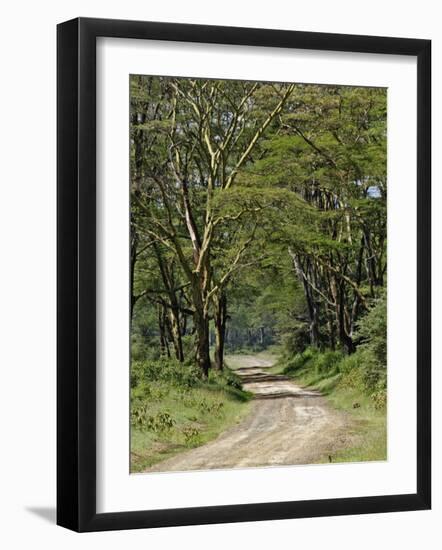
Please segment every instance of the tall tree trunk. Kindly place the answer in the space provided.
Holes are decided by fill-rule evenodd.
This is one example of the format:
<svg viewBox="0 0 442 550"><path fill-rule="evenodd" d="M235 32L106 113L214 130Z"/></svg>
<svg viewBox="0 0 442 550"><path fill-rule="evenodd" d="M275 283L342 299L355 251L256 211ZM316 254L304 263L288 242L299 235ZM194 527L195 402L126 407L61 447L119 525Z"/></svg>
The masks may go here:
<svg viewBox="0 0 442 550"><path fill-rule="evenodd" d="M222 371L224 364L224 351L226 331L227 313L227 299L225 293L221 291L220 295L215 298L215 313L214 317L215 329L215 368Z"/></svg>
<svg viewBox="0 0 442 550"><path fill-rule="evenodd" d="M343 349L344 349L345 353L349 355L355 351L355 347L352 339L350 335L347 330L346 314L346 310L343 285L341 283L339 287L337 305L337 319L339 340Z"/></svg>
<svg viewBox="0 0 442 550"><path fill-rule="evenodd" d="M201 277L197 276L192 279L191 290L192 288L192 298L194 310L195 350L195 357L197 365L201 370L204 376L207 376L211 367L210 352L210 340L209 319L208 304L206 299L205 288L202 284Z"/></svg>
<svg viewBox="0 0 442 550"><path fill-rule="evenodd" d="M206 315L201 311L196 308L194 318L194 322L196 334L196 361L204 376L208 376L209 369L211 368L209 334L209 320L208 315Z"/></svg>
<svg viewBox="0 0 442 550"><path fill-rule="evenodd" d="M132 322L134 308L137 298L134 294L134 286L135 270L135 266L137 258L137 248L138 240L136 234L134 233L135 229L131 227L131 246L130 269L130 292L131 296L130 313L130 319Z"/></svg>
<svg viewBox="0 0 442 550"><path fill-rule="evenodd" d="M164 286L169 298L170 305L169 312L169 324L171 339L173 343L176 357L180 362L184 362L184 357L180 324L180 309L178 300L175 289L175 282L173 274L173 264L169 266L167 262L163 257L160 247L156 244L153 244L153 248L155 252L162 277Z"/></svg>
<svg viewBox="0 0 442 550"><path fill-rule="evenodd" d="M309 327L310 345L314 347L319 347L320 340L319 329L319 308L312 291L311 286L309 283L309 267L307 264L307 268L304 268L298 255L289 248L289 255L291 256L295 270L301 282L302 282L307 305L307 309L309 318Z"/></svg>
<svg viewBox="0 0 442 550"><path fill-rule="evenodd" d="M143 146L145 138L145 132L136 126L145 122L145 114L140 112L132 114L132 122L134 129L135 166L131 183L131 193L135 196L139 196L139 182L143 175ZM134 295L135 266L138 258L138 251L139 237L134 224L134 217L133 204L131 204L130 240L131 251L130 252L130 289L131 293L130 316L132 322L134 307L139 297Z"/></svg>
<svg viewBox="0 0 442 550"><path fill-rule="evenodd" d="M169 311L169 317L170 329L176 357L178 361L182 362L184 361L184 357L180 325L179 310L172 307Z"/></svg>

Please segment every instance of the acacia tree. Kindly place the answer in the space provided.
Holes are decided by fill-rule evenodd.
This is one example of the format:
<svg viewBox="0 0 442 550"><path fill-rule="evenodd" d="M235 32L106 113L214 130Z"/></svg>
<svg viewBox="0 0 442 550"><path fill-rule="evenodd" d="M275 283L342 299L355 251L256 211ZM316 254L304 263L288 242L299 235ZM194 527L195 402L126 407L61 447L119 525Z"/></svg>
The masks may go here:
<svg viewBox="0 0 442 550"><path fill-rule="evenodd" d="M342 348L351 353L354 349L353 330L360 313L367 309L368 300L377 296L376 288L383 286L386 269L386 246L386 96L384 90L299 85L292 95L284 112L279 116L280 132L267 142L264 157L253 165L252 170L269 184L284 187L304 199L309 217L300 231L299 224L291 228L291 223L286 224L288 240L287 247L295 273L304 289L311 345L320 346L326 337L328 346L334 347L336 338Z"/></svg>
<svg viewBox="0 0 442 550"><path fill-rule="evenodd" d="M131 269L132 309L142 297L158 309L158 328L163 352L167 354L171 342L177 359L184 360L182 336L189 317L195 336L195 355L202 372L206 375L211 365L209 350L209 322L213 319L215 334L215 367L222 368L230 304L247 268L262 270L264 258L271 258L285 266L291 265L291 275L284 270L284 277L296 276L297 285L303 290L310 345L340 347L351 353L354 349L353 333L356 322L386 281L386 241L385 92L381 90L301 85L275 85L243 82L144 77L131 78ZM260 338L264 341L264 329L257 327ZM298 320L292 323L298 333Z"/></svg>
<svg viewBox="0 0 442 550"><path fill-rule="evenodd" d="M232 244L237 250L234 259L215 280L213 275L211 249L219 227L228 220L225 216L217 215L215 199L217 193L229 191L234 185L238 174L251 157L256 146L269 126L281 112L295 86L272 86L273 102L259 102L268 85L250 83L168 79L156 79L157 90L145 102L139 101L136 109L143 109L142 124L138 129L149 133L155 130L155 144L146 148L143 143L139 151L133 141L134 154L143 156L144 175L138 178L132 190L132 200L143 214L143 232L147 238L160 243L173 252L189 285L189 294L194 312L193 319L196 336L196 361L205 375L210 368L209 341L210 308L214 301L222 302L222 290L234 271L238 269L251 238ZM143 89L150 93L153 79L138 77L149 82ZM234 217L239 220L243 213L237 212Z"/></svg>

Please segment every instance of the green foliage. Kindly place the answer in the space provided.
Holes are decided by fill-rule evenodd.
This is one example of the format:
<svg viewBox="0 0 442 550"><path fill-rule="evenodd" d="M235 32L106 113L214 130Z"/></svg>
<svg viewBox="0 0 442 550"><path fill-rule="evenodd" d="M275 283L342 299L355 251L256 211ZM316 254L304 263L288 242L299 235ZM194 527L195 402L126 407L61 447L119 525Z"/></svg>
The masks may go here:
<svg viewBox="0 0 442 550"><path fill-rule="evenodd" d="M316 348L309 347L302 352L285 361L283 373L295 376L297 374L309 372L311 376L318 380L324 377L332 376L340 373L340 364L343 359L343 354L338 351L334 351L330 350L323 352Z"/></svg>
<svg viewBox="0 0 442 550"><path fill-rule="evenodd" d="M352 372L361 370L361 360L360 353L356 353L349 355L344 355L341 360L339 366L339 371L344 375Z"/></svg>
<svg viewBox="0 0 442 550"><path fill-rule="evenodd" d="M222 401L208 402L207 400L203 399L198 404L199 408L203 414L213 414L214 416L218 416L222 414L222 411L224 404Z"/></svg>
<svg viewBox="0 0 442 550"><path fill-rule="evenodd" d="M141 381L135 386L131 389L131 394L134 399L148 399L158 401L162 400L167 394L167 390L165 384L154 384L150 382L145 381Z"/></svg>
<svg viewBox="0 0 442 550"><path fill-rule="evenodd" d="M300 321L292 322L291 330L284 331L281 336L281 343L286 354L290 357L300 353L308 347L310 343L310 337L307 323Z"/></svg>
<svg viewBox="0 0 442 550"><path fill-rule="evenodd" d="M143 382L167 382L179 386L188 387L192 387L198 384L201 380L201 372L192 364L181 363L176 360L165 358L160 358L156 360L132 361L131 370L131 387L133 388Z"/></svg>
<svg viewBox="0 0 442 550"><path fill-rule="evenodd" d="M238 377L228 369L221 372L211 371L208 379L201 378L199 370L194 366L180 363L174 360L162 358L157 360L133 361L131 372L131 467L132 471L141 471L150 465L187 448L200 445L212 439L229 426L235 423L248 409L249 395L243 391Z"/></svg>
<svg viewBox="0 0 442 550"><path fill-rule="evenodd" d="M314 365L316 375L326 374L330 375L333 374L337 374L339 371L339 364L342 359L342 353L338 351L327 351L317 355L313 363Z"/></svg>
<svg viewBox="0 0 442 550"><path fill-rule="evenodd" d="M131 424L143 430L149 430L158 433L163 433L169 431L174 426L175 422L169 412L161 411L154 415L148 415L148 406L145 404L139 404L133 406L131 410Z"/></svg>
<svg viewBox="0 0 442 550"><path fill-rule="evenodd" d="M240 391L242 390L242 385L240 377L233 371L226 366L225 367L222 372L216 370L212 370L209 374L209 382L214 383L221 385L230 387Z"/></svg>
<svg viewBox="0 0 442 550"><path fill-rule="evenodd" d="M383 293L368 313L359 321L357 335L360 340L359 352L364 372L364 382L368 389L374 393L381 392L386 389L387 379L387 306L386 293Z"/></svg>
<svg viewBox="0 0 442 550"><path fill-rule="evenodd" d="M283 372L286 374L293 374L304 368L309 366L312 362L319 354L319 350L315 348L311 348L307 348L301 353L296 354L294 357L288 359L285 363L285 367Z"/></svg>
<svg viewBox="0 0 442 550"><path fill-rule="evenodd" d="M175 327L179 324L185 360L192 360L196 341L203 339L207 358L207 339L192 321L195 311L215 318L217 295L221 290L227 301L228 330L226 348L260 350L283 341L291 355L302 351L308 345L335 346L334 340L351 351L353 346L351 330L384 283L386 268L386 118L387 98L386 89L307 84L265 83L131 75L130 82L131 242L134 261L132 291L134 307L132 323L132 359L158 361L161 356L181 356L171 327L170 310L175 311ZM317 373L334 368L336 356L318 360ZM380 365L382 350L367 349L367 362L373 358ZM370 385L374 388L380 379L373 365Z"/></svg>
<svg viewBox="0 0 442 550"><path fill-rule="evenodd" d="M196 427L192 425L187 425L189 426L184 426L181 431L184 436L185 442L187 446L193 447L199 444L201 440L201 431Z"/></svg>
<svg viewBox="0 0 442 550"><path fill-rule="evenodd" d="M357 334L359 344L355 354L345 355L338 351L320 351L316 348L309 348L285 360L284 365L284 373L306 379L310 383L319 383L322 378L339 375L339 386L353 389L370 397L378 409L386 408L387 398L387 341L386 322L387 318L386 307L386 296L384 292L370 310L359 322Z"/></svg>

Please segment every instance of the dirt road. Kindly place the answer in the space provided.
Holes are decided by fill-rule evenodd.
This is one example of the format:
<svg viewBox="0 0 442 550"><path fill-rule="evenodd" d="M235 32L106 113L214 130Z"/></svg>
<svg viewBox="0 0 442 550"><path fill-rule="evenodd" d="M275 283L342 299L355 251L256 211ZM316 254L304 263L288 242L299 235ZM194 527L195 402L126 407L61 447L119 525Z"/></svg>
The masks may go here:
<svg viewBox="0 0 442 550"><path fill-rule="evenodd" d="M350 420L345 413L333 410L327 404L325 399L318 392L304 390L282 375L275 375L268 372L268 367L272 367L272 362L255 356L235 356L235 371L242 378L244 389L255 394L250 414L237 425L224 432L214 441L166 460L151 467L146 471L178 471L277 465L307 464L317 462L350 443Z"/></svg>

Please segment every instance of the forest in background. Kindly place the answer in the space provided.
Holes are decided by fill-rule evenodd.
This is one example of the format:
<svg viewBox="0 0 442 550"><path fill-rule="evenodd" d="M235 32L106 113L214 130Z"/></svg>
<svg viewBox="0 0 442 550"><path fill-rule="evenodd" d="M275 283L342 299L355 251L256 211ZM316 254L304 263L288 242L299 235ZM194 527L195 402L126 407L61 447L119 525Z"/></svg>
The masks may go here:
<svg viewBox="0 0 442 550"><path fill-rule="evenodd" d="M203 381L225 370L225 354L276 348L285 372L338 375L371 396L380 408L386 404L386 308L387 238L386 123L387 93L385 89L320 85L190 79L132 75L130 81L131 245L131 319L132 387L162 372L190 372Z"/></svg>

